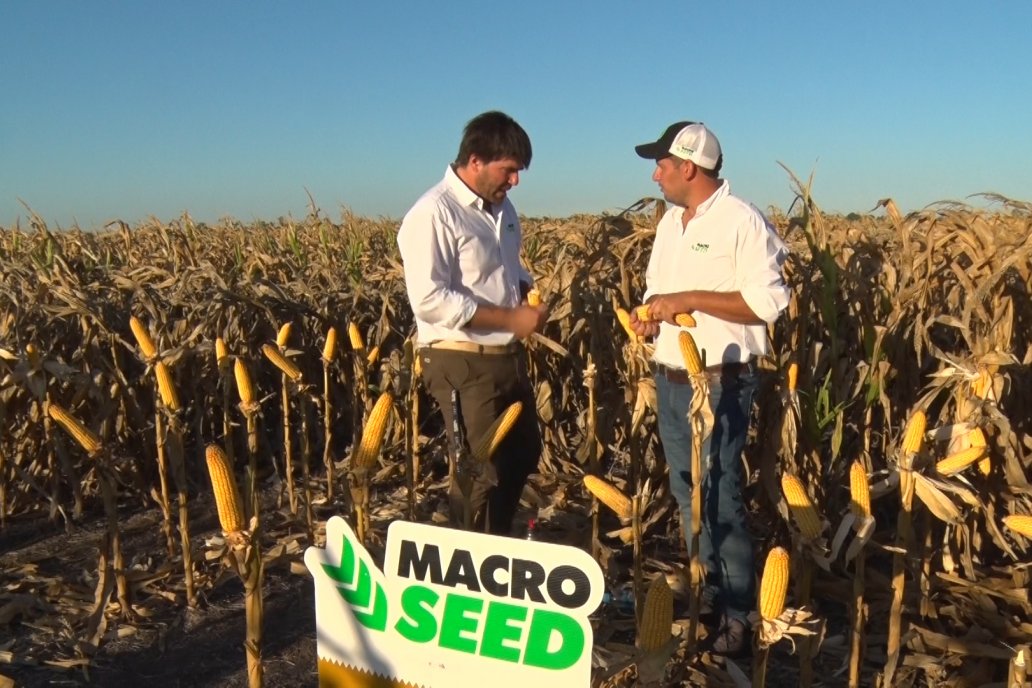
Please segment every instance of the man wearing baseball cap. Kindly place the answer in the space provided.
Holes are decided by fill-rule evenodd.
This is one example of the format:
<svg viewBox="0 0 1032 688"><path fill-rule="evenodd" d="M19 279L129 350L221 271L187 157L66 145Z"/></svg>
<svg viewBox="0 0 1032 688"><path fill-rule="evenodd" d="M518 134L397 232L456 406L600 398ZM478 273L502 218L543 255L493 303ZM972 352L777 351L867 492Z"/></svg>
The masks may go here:
<svg viewBox="0 0 1032 688"><path fill-rule="evenodd" d="M721 655L738 656L749 651L748 615L756 601L752 540L746 527L741 456L748 432L752 398L758 382L756 359L768 353L767 328L787 305L790 296L781 272L788 250L762 214L752 205L732 194L729 183L719 177L723 162L721 147L714 133L702 123L683 121L670 125L656 141L635 147L637 155L656 162L652 177L671 205L659 222L647 270L645 298L651 322L643 322L632 312L631 325L639 335L654 336L659 431L669 469L671 488L682 514L686 538L691 531L691 477L692 433L689 418L693 389L680 352L675 315L690 313L697 324L689 329L704 359L715 425L703 444L702 527L700 538L700 562L707 568L706 585L715 595L715 611L722 612L711 650Z"/></svg>

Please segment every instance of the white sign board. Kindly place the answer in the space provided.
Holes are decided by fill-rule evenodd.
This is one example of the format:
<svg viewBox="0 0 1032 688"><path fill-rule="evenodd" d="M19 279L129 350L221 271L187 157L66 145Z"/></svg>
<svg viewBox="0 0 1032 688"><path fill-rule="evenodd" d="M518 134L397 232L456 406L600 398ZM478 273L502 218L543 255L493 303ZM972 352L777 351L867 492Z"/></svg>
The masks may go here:
<svg viewBox="0 0 1032 688"><path fill-rule="evenodd" d="M397 520L389 526L384 567L381 573L344 518L332 517L327 524L327 547L307 549L304 560L315 582L320 687L389 686L418 686L427 688L589 686L593 638L588 616L601 602L605 582L597 562L585 552L573 547L483 534Z"/></svg>

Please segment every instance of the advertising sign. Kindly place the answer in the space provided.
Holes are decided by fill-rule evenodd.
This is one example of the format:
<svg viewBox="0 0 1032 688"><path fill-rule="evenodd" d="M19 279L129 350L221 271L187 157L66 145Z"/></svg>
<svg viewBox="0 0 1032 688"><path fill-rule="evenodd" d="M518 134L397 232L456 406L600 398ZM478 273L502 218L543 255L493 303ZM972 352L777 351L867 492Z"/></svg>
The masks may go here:
<svg viewBox="0 0 1032 688"><path fill-rule="evenodd" d="M308 548L304 560L315 582L320 688L415 686L424 688L589 686L593 638L588 616L600 603L604 588L603 575L596 561L585 552L573 547L483 534L395 520L388 529L384 568L381 572L344 518L332 517L327 524L327 548Z"/></svg>

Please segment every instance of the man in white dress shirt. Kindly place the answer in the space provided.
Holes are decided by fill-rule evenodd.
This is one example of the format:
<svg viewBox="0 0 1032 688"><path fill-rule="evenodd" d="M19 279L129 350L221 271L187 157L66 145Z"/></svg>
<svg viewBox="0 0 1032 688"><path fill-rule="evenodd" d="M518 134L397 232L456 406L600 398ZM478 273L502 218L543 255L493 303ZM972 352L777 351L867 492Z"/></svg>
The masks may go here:
<svg viewBox="0 0 1032 688"><path fill-rule="evenodd" d="M528 377L522 340L540 330L547 318L547 308L527 305L526 295L534 281L520 262L521 226L507 192L519 183L519 173L530 165L532 151L529 137L519 124L504 113L494 111L481 114L467 123L455 162L447 167L443 180L422 195L404 218L398 236L408 295L417 326L417 347L425 385L441 409L453 447L451 390L458 390L461 418L469 446L475 446L498 416L514 401L524 402L518 421L494 454L490 471L478 477L472 489L473 528L496 534L512 534L513 519L527 478L537 467L542 448L535 399ZM465 507L455 480L449 490L452 525L461 526Z"/></svg>
<svg viewBox="0 0 1032 688"><path fill-rule="evenodd" d="M757 383L756 358L768 352L767 327L788 304L789 293L780 272L788 250L756 207L731 194L729 183L719 177L724 158L716 135L701 123L679 122L670 126L657 141L635 147L638 156L656 161L653 178L671 205L659 223L647 270L645 299L653 322L645 323L632 316L632 326L640 335L656 337L655 357L659 431L670 473L671 489L681 510L687 538L691 525L691 467L692 435L688 415L693 393L679 349L676 315L689 312L697 323L690 331L703 356L710 385L710 401L716 424L703 446L704 483L700 561L707 567L707 586L716 592L715 611L722 612L712 650L733 657L749 650L748 615L755 603L755 577L752 540L746 526L741 455L748 432L752 399Z"/></svg>

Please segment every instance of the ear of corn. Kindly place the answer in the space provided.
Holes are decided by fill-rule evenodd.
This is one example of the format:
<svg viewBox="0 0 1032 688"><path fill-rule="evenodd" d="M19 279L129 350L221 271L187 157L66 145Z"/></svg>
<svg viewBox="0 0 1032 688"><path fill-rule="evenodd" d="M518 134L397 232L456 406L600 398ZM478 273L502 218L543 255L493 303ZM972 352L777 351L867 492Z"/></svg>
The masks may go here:
<svg viewBox="0 0 1032 688"><path fill-rule="evenodd" d="M206 447L206 461L211 481L220 523L222 530L228 533L244 530L245 525L241 501L233 473L232 467L224 450L217 445L211 444Z"/></svg>
<svg viewBox="0 0 1032 688"><path fill-rule="evenodd" d="M690 328L696 326L696 321L693 316L687 313L681 313L674 316L675 323L679 326ZM655 320L651 317L648 304L646 304L635 307L635 312L639 320L643 322L654 322Z"/></svg>
<svg viewBox="0 0 1032 688"><path fill-rule="evenodd" d="M971 382L971 391L972 395L984 401L987 397L992 388L993 376L986 367L979 367L978 372L978 376L975 380Z"/></svg>
<svg viewBox="0 0 1032 688"><path fill-rule="evenodd" d="M642 611L639 633L639 647L646 653L660 648L670 640L673 620L673 594L670 588L665 575L660 574L655 577L650 584L645 598L644 607Z"/></svg>
<svg viewBox="0 0 1032 688"><path fill-rule="evenodd" d="M987 447L983 446L972 446L951 455L940 461L936 465L936 471L943 475L950 475L963 470L975 462L984 457L987 453Z"/></svg>
<svg viewBox="0 0 1032 688"><path fill-rule="evenodd" d="M361 333L358 327L354 322L350 322L348 326L348 333L351 346L353 350L360 351L365 349L365 344Z"/></svg>
<svg viewBox="0 0 1032 688"><path fill-rule="evenodd" d="M472 455L476 460L489 461L498 447L508 434L520 415L523 406L522 402L518 401L510 405L492 424L476 446L472 450Z"/></svg>
<svg viewBox="0 0 1032 688"><path fill-rule="evenodd" d="M81 422L64 408L51 402L47 407L47 413L57 423L90 455L97 453L101 447L101 441L98 435L90 430Z"/></svg>
<svg viewBox="0 0 1032 688"><path fill-rule="evenodd" d="M785 473L782 478L782 488L792 517L804 538L811 540L820 535L822 528L821 520L803 484L795 475Z"/></svg>
<svg viewBox="0 0 1032 688"><path fill-rule="evenodd" d="M394 397L388 392L383 392L375 403L363 430L359 447L352 460L352 465L357 468L368 468L375 464L380 453L390 415Z"/></svg>
<svg viewBox="0 0 1032 688"><path fill-rule="evenodd" d="M222 337L217 337L215 341L215 355L217 364L220 368L228 363L229 359L229 353L227 345Z"/></svg>
<svg viewBox="0 0 1032 688"><path fill-rule="evenodd" d="M919 453L922 447L926 428L927 419L924 411L918 410L913 413L906 426L902 444L902 448L905 453Z"/></svg>
<svg viewBox="0 0 1032 688"><path fill-rule="evenodd" d="M234 373L239 396L242 403L246 406L253 404L255 401L255 390L248 369L242 359L236 358L234 366Z"/></svg>
<svg viewBox="0 0 1032 688"><path fill-rule="evenodd" d="M380 349L379 344L371 348L367 357L367 361L368 365L373 365L379 360Z"/></svg>
<svg viewBox="0 0 1032 688"><path fill-rule="evenodd" d="M762 574L759 598L759 610L761 617L765 620L773 620L778 618L784 610L789 578L789 552L781 547L775 547L769 551Z"/></svg>
<svg viewBox="0 0 1032 688"><path fill-rule="evenodd" d="M285 375L292 381L297 381L301 376L301 371L293 362L288 359L275 347L269 344L262 345L262 351L266 358L271 362Z"/></svg>
<svg viewBox="0 0 1032 688"><path fill-rule="evenodd" d="M614 511L622 519L629 519L632 514L631 500L612 484L594 475L586 474L583 478L584 485L598 500Z"/></svg>
<svg viewBox="0 0 1032 688"><path fill-rule="evenodd" d="M694 339L690 333L684 330L680 330L678 337L681 353L686 368L691 375L700 374L703 370L703 365L700 354Z"/></svg>
<svg viewBox="0 0 1032 688"><path fill-rule="evenodd" d="M797 390L798 374L798 364L794 362L789 365L787 373L787 387L788 391L793 392Z"/></svg>
<svg viewBox="0 0 1032 688"><path fill-rule="evenodd" d="M276 343L277 347L282 348L286 347L291 333L292 323L288 321L281 326L277 334Z"/></svg>
<svg viewBox="0 0 1032 688"><path fill-rule="evenodd" d="M328 331L322 355L323 360L329 363L333 361L336 354L337 342L337 332L334 327L330 327Z"/></svg>
<svg viewBox="0 0 1032 688"><path fill-rule="evenodd" d="M130 327L135 337L139 347L145 359L150 359L156 356L157 350L154 342L146 326L137 317L133 316L130 319Z"/></svg>
<svg viewBox="0 0 1032 688"><path fill-rule="evenodd" d="M529 289L527 296L528 305L533 306L539 306L541 303L541 296L539 290L535 289Z"/></svg>
<svg viewBox="0 0 1032 688"><path fill-rule="evenodd" d="M163 361L159 361L155 366L155 373L159 395L165 407L171 411L179 411L181 407L179 398L169 368Z"/></svg>
<svg viewBox="0 0 1032 688"><path fill-rule="evenodd" d="M987 447L987 441L984 433L979 427L972 429L969 435L970 444L974 447ZM978 461L978 469L983 475L988 476L991 471L991 460L987 452L985 457Z"/></svg>
<svg viewBox="0 0 1032 688"><path fill-rule="evenodd" d="M1015 532L1022 535L1027 538L1032 539L1032 515L1008 515L1003 518L1003 522L1006 527Z"/></svg>
<svg viewBox="0 0 1032 688"><path fill-rule="evenodd" d="M860 461L854 461L850 469L851 509L857 519L865 519L871 515L870 490L868 477L863 465Z"/></svg>
<svg viewBox="0 0 1032 688"><path fill-rule="evenodd" d="M630 317L628 312L625 309L617 307L615 311L618 321L631 341L635 343L640 342L641 339L630 326Z"/></svg>

